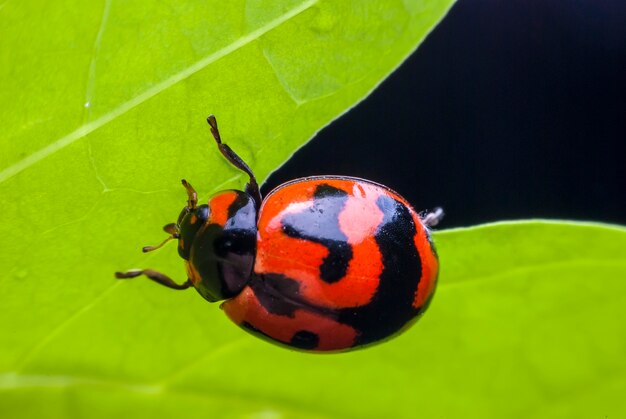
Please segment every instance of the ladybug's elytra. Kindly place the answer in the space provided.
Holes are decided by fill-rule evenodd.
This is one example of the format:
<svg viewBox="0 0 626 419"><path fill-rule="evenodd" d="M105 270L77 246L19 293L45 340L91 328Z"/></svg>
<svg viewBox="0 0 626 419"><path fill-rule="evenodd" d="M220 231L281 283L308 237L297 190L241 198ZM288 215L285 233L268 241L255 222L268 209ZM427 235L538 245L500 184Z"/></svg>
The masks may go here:
<svg viewBox="0 0 626 419"><path fill-rule="evenodd" d="M184 284L178 284L164 274L149 269L115 273L120 280L143 275L169 288L182 289L193 287L209 302L225 300L222 307L230 319L249 332L272 342L303 350L322 352L350 350L387 339L407 328L425 311L434 293L438 271L438 259L427 229L442 218L441 208L420 218L404 198L385 186L363 179L339 176L319 176L297 179L279 186L262 201L258 184L249 166L227 145L222 143L215 118L212 114L207 120L220 151L232 164L250 177L244 191L230 190L220 192L211 197L207 205L198 205L196 192L188 182L182 181L189 198L176 223L163 227L170 236L161 245L144 247L144 252L155 250L172 239L178 239L178 252L185 261L188 279Z"/></svg>

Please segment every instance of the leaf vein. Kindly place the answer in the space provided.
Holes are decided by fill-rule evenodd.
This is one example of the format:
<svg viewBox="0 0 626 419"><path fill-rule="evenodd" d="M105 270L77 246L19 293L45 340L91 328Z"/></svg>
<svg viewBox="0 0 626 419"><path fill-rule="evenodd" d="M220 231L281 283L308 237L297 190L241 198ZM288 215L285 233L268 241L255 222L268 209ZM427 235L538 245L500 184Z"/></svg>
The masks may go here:
<svg viewBox="0 0 626 419"><path fill-rule="evenodd" d="M95 85L96 71L97 59L102 41L103 34L109 19L110 9L112 0L105 0L105 3L100 24L92 50L92 56L89 67L85 95L84 114L84 118L83 122L86 122L89 118L91 114L91 103L93 100L93 92Z"/></svg>
<svg viewBox="0 0 626 419"><path fill-rule="evenodd" d="M320 0L308 0L261 27L240 38L234 42L194 63L188 67L146 90L113 110L90 122L83 125L74 131L31 154L27 157L0 171L0 184L51 155L61 150L77 141L170 87L200 71L215 62L254 41L294 17L315 5Z"/></svg>
<svg viewBox="0 0 626 419"><path fill-rule="evenodd" d="M302 100L296 96L287 82L281 74L277 70L268 54L266 48L262 48L262 52L265 59L275 76L278 82L282 88L287 94L291 100L295 103L296 107L298 107L307 102Z"/></svg>

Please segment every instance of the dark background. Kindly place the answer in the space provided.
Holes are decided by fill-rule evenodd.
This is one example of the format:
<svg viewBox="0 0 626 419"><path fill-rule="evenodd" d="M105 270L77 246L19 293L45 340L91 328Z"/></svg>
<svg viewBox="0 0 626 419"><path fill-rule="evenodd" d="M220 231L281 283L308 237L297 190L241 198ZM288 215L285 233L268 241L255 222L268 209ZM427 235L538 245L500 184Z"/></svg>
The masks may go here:
<svg viewBox="0 0 626 419"><path fill-rule="evenodd" d="M407 198L419 210L443 205L447 214L441 228L470 225L490 221L537 217L599 221L626 224L626 4L623 0L546 1L460 0L414 54L367 99L325 129L273 175L263 187L264 194L286 180L315 174L340 174L367 178L387 185Z"/></svg>

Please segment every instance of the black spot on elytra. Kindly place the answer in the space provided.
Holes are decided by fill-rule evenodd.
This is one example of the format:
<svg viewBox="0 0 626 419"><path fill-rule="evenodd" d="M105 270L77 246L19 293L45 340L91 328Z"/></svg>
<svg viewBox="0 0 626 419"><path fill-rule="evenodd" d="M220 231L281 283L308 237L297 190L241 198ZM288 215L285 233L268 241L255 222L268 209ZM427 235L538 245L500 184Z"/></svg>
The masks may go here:
<svg viewBox="0 0 626 419"><path fill-rule="evenodd" d="M288 236L321 244L327 248L329 252L320 267L320 278L328 283L336 283L346 275L349 263L353 256L352 247L347 243L347 238L340 228L339 223L339 216L349 198L345 191L325 184L317 186L312 206L299 213L289 214L284 217L282 221L283 232Z"/></svg>
<svg viewBox="0 0 626 419"><path fill-rule="evenodd" d="M240 324L240 328L241 327L249 331L258 336L270 341L275 341L275 339L270 336L259 329L250 323L245 321Z"/></svg>
<svg viewBox="0 0 626 419"><path fill-rule="evenodd" d="M285 316L293 318L297 309L301 308L301 304L295 302L299 294L299 282L279 274L266 274L261 277L253 276L249 283L261 305L271 314Z"/></svg>
<svg viewBox="0 0 626 419"><path fill-rule="evenodd" d="M319 344L319 336L311 331L302 330L295 333L290 342L291 346L301 349L310 350L317 348Z"/></svg>
<svg viewBox="0 0 626 419"><path fill-rule="evenodd" d="M419 312L412 305L422 271L420 258L414 243L414 236L416 232L416 226L411 213L405 205L389 196L380 196L377 201L377 205L384 215L383 220L375 234L375 240L378 245L382 256L383 266L379 287L371 302L366 306L347 309L343 309L340 314L339 320L356 328L360 333L355 345L361 345L371 343L388 337L399 331L404 325L412 320Z"/></svg>
<svg viewBox="0 0 626 419"><path fill-rule="evenodd" d="M319 337L317 334L307 331L299 331L295 333L290 342L281 342L267 334L250 323L244 321L239 326L249 331L255 335L270 342L277 342L297 348L305 350L314 350L319 344Z"/></svg>

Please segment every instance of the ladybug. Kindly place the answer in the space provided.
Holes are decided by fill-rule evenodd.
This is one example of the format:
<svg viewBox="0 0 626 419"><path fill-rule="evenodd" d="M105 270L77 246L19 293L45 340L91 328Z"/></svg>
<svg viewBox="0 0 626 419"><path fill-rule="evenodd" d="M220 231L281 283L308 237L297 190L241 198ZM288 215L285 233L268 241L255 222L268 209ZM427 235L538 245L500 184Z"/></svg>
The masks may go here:
<svg viewBox="0 0 626 419"><path fill-rule="evenodd" d="M297 179L279 186L262 199L257 181L251 169L220 137L215 116L206 118L220 151L229 162L250 177L244 190L226 190L213 195L205 205L198 205L197 193L187 181L181 180L189 198L176 223L168 224L163 229L170 235L161 245L144 247L143 251L148 252L159 248L172 239L178 239L178 253L185 261L188 280L181 285L159 272L148 269L115 273L118 279L127 279L143 275L160 284L178 290L194 287L209 302L225 301L220 305L231 320L245 330L268 341L292 348L313 352L344 351L383 341L408 328L427 308L433 296L438 274L438 258L427 228L437 224L443 214L441 208L421 217L405 199L387 187L368 180L343 176L316 176Z"/></svg>

